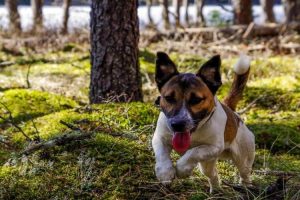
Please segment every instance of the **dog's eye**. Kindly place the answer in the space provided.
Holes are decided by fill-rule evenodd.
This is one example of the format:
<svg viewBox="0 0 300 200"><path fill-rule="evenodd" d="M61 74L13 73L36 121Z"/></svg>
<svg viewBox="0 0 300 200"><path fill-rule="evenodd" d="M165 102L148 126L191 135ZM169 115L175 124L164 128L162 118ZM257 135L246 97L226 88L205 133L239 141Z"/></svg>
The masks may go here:
<svg viewBox="0 0 300 200"><path fill-rule="evenodd" d="M173 95L171 96L165 96L164 98L167 102L171 104L176 103L176 100L174 96Z"/></svg>
<svg viewBox="0 0 300 200"><path fill-rule="evenodd" d="M190 98L189 102L187 102L191 105L195 105L198 104L206 98L199 97L193 96L195 97Z"/></svg>

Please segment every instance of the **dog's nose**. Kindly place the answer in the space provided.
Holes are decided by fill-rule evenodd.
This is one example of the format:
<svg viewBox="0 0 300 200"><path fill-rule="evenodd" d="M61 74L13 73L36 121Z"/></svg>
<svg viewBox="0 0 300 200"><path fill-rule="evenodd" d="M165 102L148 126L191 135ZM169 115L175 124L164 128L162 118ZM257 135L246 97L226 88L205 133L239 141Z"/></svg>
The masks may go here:
<svg viewBox="0 0 300 200"><path fill-rule="evenodd" d="M171 122L171 126L174 131L177 132L181 132L185 131L185 127L186 125L185 121L181 120L179 121L175 121Z"/></svg>

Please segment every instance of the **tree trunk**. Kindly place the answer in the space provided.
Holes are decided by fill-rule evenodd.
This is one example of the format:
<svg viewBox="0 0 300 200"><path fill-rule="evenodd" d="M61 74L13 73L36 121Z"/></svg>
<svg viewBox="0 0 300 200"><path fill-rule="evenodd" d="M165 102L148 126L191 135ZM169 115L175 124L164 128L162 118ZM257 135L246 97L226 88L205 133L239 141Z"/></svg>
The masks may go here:
<svg viewBox="0 0 300 200"><path fill-rule="evenodd" d="M169 9L168 11L169 5L168 0L163 0L163 15L164 27L165 29L169 29L170 28L169 13Z"/></svg>
<svg viewBox="0 0 300 200"><path fill-rule="evenodd" d="M276 22L275 21L275 19L273 10L274 0L260 0L260 3L262 7L264 16L265 22L270 23Z"/></svg>
<svg viewBox="0 0 300 200"><path fill-rule="evenodd" d="M296 22L300 22L300 0L283 0L284 9L286 17L286 23L289 23L294 21Z"/></svg>
<svg viewBox="0 0 300 200"><path fill-rule="evenodd" d="M252 10L252 1L250 0L232 0L233 7L234 11L234 24L242 25L243 24L249 24L253 21Z"/></svg>
<svg viewBox="0 0 300 200"><path fill-rule="evenodd" d="M5 3L6 6L9 14L9 30L12 32L20 32L21 30L20 16L18 10L18 1L16 0L6 0Z"/></svg>
<svg viewBox="0 0 300 200"><path fill-rule="evenodd" d="M185 16L184 14L185 21L188 27L189 25L189 14L188 10L189 6L189 0L184 0L183 5L184 3L185 12Z"/></svg>
<svg viewBox="0 0 300 200"><path fill-rule="evenodd" d="M91 7L91 31L91 61L92 67L91 71L90 94L90 103L99 103L107 101L121 102L136 101L142 101L141 79L139 70L138 53L138 48L139 32L137 11L136 0L128 0L124 1L116 0L93 0Z"/></svg>
<svg viewBox="0 0 300 200"><path fill-rule="evenodd" d="M148 0L146 1L147 5L147 11L149 23L150 26L154 24L153 21L151 14L151 10L152 4L153 3L152 0Z"/></svg>
<svg viewBox="0 0 300 200"><path fill-rule="evenodd" d="M174 0L173 3L174 9L175 7L176 15L176 25L178 28L181 24L180 23L180 9L182 2L182 0Z"/></svg>
<svg viewBox="0 0 300 200"><path fill-rule="evenodd" d="M62 30L61 30L63 34L66 34L68 31L68 27L69 13L69 9L71 2L71 0L63 0L63 23Z"/></svg>
<svg viewBox="0 0 300 200"><path fill-rule="evenodd" d="M196 6L196 25L199 26L205 26L205 20L203 14L203 9L205 2L205 0L195 0Z"/></svg>
<svg viewBox="0 0 300 200"><path fill-rule="evenodd" d="M33 30L36 31L41 30L43 26L43 11L42 13L43 0L31 0L31 4L33 15Z"/></svg>

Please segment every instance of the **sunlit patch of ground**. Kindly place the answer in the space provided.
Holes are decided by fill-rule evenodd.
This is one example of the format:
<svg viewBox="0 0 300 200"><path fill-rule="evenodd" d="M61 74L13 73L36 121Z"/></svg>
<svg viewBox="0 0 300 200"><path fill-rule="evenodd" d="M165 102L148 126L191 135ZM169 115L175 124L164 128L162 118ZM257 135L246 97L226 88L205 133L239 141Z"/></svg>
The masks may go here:
<svg viewBox="0 0 300 200"><path fill-rule="evenodd" d="M141 68L146 103L105 104L92 106L87 106L90 65L86 51L73 51L74 45L64 51L46 53L33 58L26 55L15 57L0 51L0 61L13 61L12 65L0 68L0 115L8 120L0 120L0 184L8 187L0 187L0 199L24 199L71 198L89 199L93 198L128 199L181 199L232 198L240 196L244 198L252 196L235 191L230 187L223 184L224 190L211 196L208 193L208 182L196 169L193 177L183 180L176 180L170 187L164 187L157 182L154 172L154 159L150 143L159 111L152 103L158 94L154 81L154 69L155 55L152 49L140 49ZM292 56L275 56L263 59L254 56L249 82L243 100L239 105L238 110L243 112L242 117L256 135L257 150L253 176L257 191L253 192L258 199L263 199L266 188L277 179L276 175L262 174L263 170L281 171L292 173L298 173L300 166L299 160L300 126L300 72L299 58ZM85 132L94 132L91 139L77 142L36 152L27 157L19 155L29 144L16 125L22 129L29 137L44 141L66 134L78 134L78 130L72 130L62 123L62 121L71 124ZM178 65L180 71L195 72L208 57L203 58L198 55L172 53L171 56ZM222 69L224 83L218 94L221 99L226 95L232 80L232 66L237 58L232 56L224 57ZM230 162L222 161L217 165L222 179L236 186L238 181L237 171ZM291 176L285 195L285 199L298 199L300 182L299 176ZM178 155L171 154L175 162ZM12 113L12 122L8 114Z"/></svg>

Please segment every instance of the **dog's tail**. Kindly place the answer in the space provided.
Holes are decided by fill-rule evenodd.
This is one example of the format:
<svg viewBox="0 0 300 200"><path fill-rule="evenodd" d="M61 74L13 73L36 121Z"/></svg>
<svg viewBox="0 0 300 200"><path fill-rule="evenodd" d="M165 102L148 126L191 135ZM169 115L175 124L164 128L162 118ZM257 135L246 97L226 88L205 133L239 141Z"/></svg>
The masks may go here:
<svg viewBox="0 0 300 200"><path fill-rule="evenodd" d="M234 76L234 80L231 87L230 91L226 98L225 97L224 104L225 104L234 111L235 111L237 104L242 98L243 91L246 85L248 79L250 68L250 63L251 61L249 56L242 54L235 65L233 69L235 73Z"/></svg>

